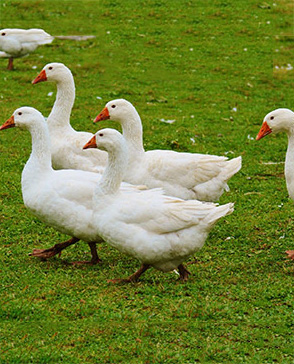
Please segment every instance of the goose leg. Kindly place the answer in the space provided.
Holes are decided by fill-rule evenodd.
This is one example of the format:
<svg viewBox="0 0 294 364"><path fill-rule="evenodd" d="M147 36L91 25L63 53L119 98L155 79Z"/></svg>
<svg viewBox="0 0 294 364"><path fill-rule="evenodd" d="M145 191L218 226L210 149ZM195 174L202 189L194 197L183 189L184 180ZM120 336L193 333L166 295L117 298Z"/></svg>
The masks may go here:
<svg viewBox="0 0 294 364"><path fill-rule="evenodd" d="M8 63L7 69L9 70L13 70L13 57L10 57Z"/></svg>
<svg viewBox="0 0 294 364"><path fill-rule="evenodd" d="M140 268L133 274L126 278L120 279L113 279L107 281L110 283L126 283L137 282L139 278L146 270L150 268L150 265L148 264L142 264Z"/></svg>
<svg viewBox="0 0 294 364"><path fill-rule="evenodd" d="M47 249L34 249L32 253L28 254L31 256L35 256L44 259L50 258L56 255L62 253L60 252L69 246L74 244L78 242L80 239L74 237L64 242L56 244L52 247Z"/></svg>
<svg viewBox="0 0 294 364"><path fill-rule="evenodd" d="M294 260L294 250L287 250L286 253L288 255L288 259L289 258L293 260Z"/></svg>
<svg viewBox="0 0 294 364"><path fill-rule="evenodd" d="M96 244L97 243L93 242L88 243L88 244L90 248L92 257L90 261L79 261L71 263L73 264L87 264L94 265L102 262L102 261L98 256L96 245Z"/></svg>
<svg viewBox="0 0 294 364"><path fill-rule="evenodd" d="M185 268L183 264L180 264L178 267L178 268L180 275L180 280L183 281L187 281L189 276L191 273Z"/></svg>

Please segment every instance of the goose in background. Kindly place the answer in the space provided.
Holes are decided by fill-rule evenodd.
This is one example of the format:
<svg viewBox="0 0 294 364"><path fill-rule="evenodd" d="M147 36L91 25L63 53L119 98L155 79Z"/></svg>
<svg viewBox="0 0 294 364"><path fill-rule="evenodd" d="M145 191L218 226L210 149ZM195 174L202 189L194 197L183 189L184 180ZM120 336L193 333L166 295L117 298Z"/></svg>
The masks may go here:
<svg viewBox="0 0 294 364"><path fill-rule="evenodd" d="M145 151L143 145L143 133L141 120L139 115L134 106L126 100L122 99L117 99L107 103L105 107L94 121L111 120L119 122L122 126L123 134L129 150L129 162L122 180L135 185L144 183L149 188L162 187L166 194L184 199L195 199L203 201L217 201L222 194L224 190L228 190L227 181L236 173L241 169L241 157L230 160L227 157L211 155L191 153L183 153L167 150L155 150Z"/></svg>
<svg viewBox="0 0 294 364"><path fill-rule="evenodd" d="M48 63L42 70L36 78L31 82L35 84L46 81L55 83L57 87L57 93L55 102L51 112L47 119L48 126L51 139L51 144L52 164L54 169L76 169L94 172L102 173L107 161L107 153L102 151L95 153L95 151L83 151L83 146L93 135L92 133L80 131L76 131L70 124L70 116L75 98L75 87L73 75L68 67L61 63Z"/></svg>
<svg viewBox="0 0 294 364"><path fill-rule="evenodd" d="M8 67L9 70L13 70L13 59L25 56L35 51L38 46L46 44L50 44L53 40L55 38L41 29L2 29L0 32L0 58L9 58Z"/></svg>
<svg viewBox="0 0 294 364"><path fill-rule="evenodd" d="M259 140L268 135L272 133L286 132L288 139L288 146L286 154L285 165L285 171L286 184L289 195L292 200L294 200L294 112L288 109L284 108L279 108L267 114L264 119L260 130L255 140ZM294 260L294 250L287 250L286 253L288 257Z"/></svg>

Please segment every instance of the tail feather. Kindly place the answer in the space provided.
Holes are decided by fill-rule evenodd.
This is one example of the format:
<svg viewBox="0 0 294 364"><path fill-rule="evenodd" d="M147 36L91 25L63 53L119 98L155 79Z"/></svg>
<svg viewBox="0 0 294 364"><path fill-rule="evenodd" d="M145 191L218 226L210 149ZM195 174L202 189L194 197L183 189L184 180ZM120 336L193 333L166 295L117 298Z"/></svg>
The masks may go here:
<svg viewBox="0 0 294 364"><path fill-rule="evenodd" d="M236 173L240 170L242 163L242 159L240 155L239 157L232 159L228 161L225 161L221 171L218 175L211 179L203 183L196 185L193 189L195 193L195 198L202 201L217 201L222 194L224 190L229 191L229 187L227 181Z"/></svg>
<svg viewBox="0 0 294 364"><path fill-rule="evenodd" d="M226 182L235 174L241 169L242 163L242 158L240 155L239 157L232 159L226 162L224 170L221 173L224 182Z"/></svg>
<svg viewBox="0 0 294 364"><path fill-rule="evenodd" d="M234 211L234 203L226 203L228 204L218 206L205 218L207 224L212 225L216 223L219 219L230 214Z"/></svg>

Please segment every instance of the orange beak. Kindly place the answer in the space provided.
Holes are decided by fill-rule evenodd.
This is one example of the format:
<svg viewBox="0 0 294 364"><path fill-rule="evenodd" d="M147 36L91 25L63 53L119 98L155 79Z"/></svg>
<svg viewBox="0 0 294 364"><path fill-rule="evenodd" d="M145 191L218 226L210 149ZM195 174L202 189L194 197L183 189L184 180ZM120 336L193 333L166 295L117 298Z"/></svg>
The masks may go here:
<svg viewBox="0 0 294 364"><path fill-rule="evenodd" d="M83 147L83 149L93 148L97 148L96 140L96 136L94 135Z"/></svg>
<svg viewBox="0 0 294 364"><path fill-rule="evenodd" d="M32 82L32 84L35 84L40 82L47 81L47 78L45 70L42 70L39 74Z"/></svg>
<svg viewBox="0 0 294 364"><path fill-rule="evenodd" d="M272 130L268 125L266 121L264 121L260 130L257 136L256 135L256 140L259 140L269 134L272 133Z"/></svg>
<svg viewBox="0 0 294 364"><path fill-rule="evenodd" d="M108 111L107 107L105 107L98 116L94 119L94 123L97 122L104 120L110 119L109 111Z"/></svg>
<svg viewBox="0 0 294 364"><path fill-rule="evenodd" d="M0 128L0 130L9 129L7 128L15 127L14 118L13 114Z"/></svg>

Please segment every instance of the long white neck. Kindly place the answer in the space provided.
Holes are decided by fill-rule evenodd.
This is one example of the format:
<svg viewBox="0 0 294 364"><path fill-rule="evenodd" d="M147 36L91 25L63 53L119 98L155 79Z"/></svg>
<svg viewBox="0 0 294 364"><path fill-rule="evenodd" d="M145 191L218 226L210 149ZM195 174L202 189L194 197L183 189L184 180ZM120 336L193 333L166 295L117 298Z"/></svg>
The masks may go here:
<svg viewBox="0 0 294 364"><path fill-rule="evenodd" d="M42 172L46 172L47 171L52 170L51 159L51 154L50 137L45 123L42 122L35 125L30 130L32 141L32 151L28 161L27 161L25 169L30 171L37 175Z"/></svg>
<svg viewBox="0 0 294 364"><path fill-rule="evenodd" d="M140 117L138 113L134 111L126 121L121 123L123 131L123 135L127 143L129 151L129 155L132 160L132 156L138 158L138 154L143 154L144 152L143 141L143 129Z"/></svg>
<svg viewBox="0 0 294 364"><path fill-rule="evenodd" d="M127 154L127 150L123 150L112 150L108 152L108 163L104 172L101 179L96 187L95 196L99 198L100 195L112 195L116 193L119 189L128 163Z"/></svg>
<svg viewBox="0 0 294 364"><path fill-rule="evenodd" d="M294 130L292 131L291 129L291 131L287 133L288 137L288 146L286 154L285 167L285 174L288 192L292 200L294 200Z"/></svg>
<svg viewBox="0 0 294 364"><path fill-rule="evenodd" d="M55 102L51 112L47 120L49 128L57 126L60 128L62 127L67 128L71 128L70 123L70 116L72 108L74 103L75 97L75 86L73 77L71 73L66 74L62 82L57 82L57 93Z"/></svg>

